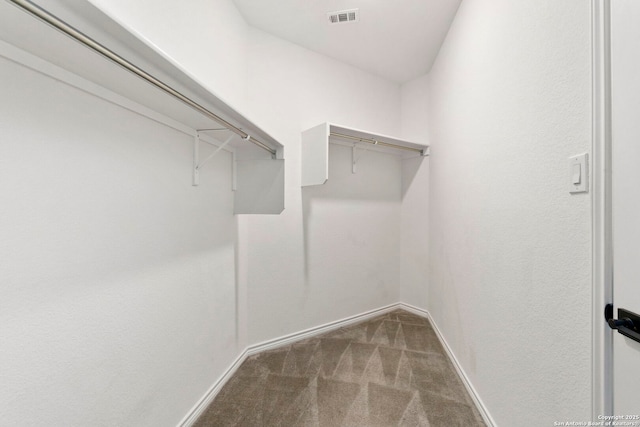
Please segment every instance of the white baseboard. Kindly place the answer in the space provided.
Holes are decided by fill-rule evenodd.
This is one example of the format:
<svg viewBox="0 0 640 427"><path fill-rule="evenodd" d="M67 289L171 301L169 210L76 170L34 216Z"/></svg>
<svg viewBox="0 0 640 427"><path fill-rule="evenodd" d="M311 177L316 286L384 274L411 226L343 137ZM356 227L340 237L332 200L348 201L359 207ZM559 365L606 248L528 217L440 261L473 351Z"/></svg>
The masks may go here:
<svg viewBox="0 0 640 427"><path fill-rule="evenodd" d="M218 379L178 425L178 427L191 427L211 403L225 384L248 357L261 352L283 346L307 338L325 333L387 313L399 308L428 319L452 362L465 387L468 391L488 427L496 427L495 423L462 368L437 326L427 311L405 303L396 303L384 307L372 310L288 335L249 346L237 357L231 365Z"/></svg>
<svg viewBox="0 0 640 427"><path fill-rule="evenodd" d="M193 425L211 403L227 381L230 379L247 357L247 349L245 349L233 362L227 370L219 377L205 394L198 402L180 422L177 427L189 427Z"/></svg>
<svg viewBox="0 0 640 427"><path fill-rule="evenodd" d="M405 303L399 303L398 306L407 311L426 318L428 319L455 368L465 387L469 393L477 408L488 427L497 427L497 426L480 397L448 344L440 330L428 311Z"/></svg>

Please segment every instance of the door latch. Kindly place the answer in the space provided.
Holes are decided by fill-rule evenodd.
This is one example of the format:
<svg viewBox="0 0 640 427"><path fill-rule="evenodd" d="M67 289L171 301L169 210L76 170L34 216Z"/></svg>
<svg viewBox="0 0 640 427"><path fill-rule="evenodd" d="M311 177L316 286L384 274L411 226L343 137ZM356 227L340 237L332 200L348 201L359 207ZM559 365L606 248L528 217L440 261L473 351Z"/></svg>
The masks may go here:
<svg viewBox="0 0 640 427"><path fill-rule="evenodd" d="M618 319L613 319L614 308L612 304L606 304L604 313L605 318L610 328L616 330L621 334L640 343L640 315L637 314L624 309L618 309Z"/></svg>

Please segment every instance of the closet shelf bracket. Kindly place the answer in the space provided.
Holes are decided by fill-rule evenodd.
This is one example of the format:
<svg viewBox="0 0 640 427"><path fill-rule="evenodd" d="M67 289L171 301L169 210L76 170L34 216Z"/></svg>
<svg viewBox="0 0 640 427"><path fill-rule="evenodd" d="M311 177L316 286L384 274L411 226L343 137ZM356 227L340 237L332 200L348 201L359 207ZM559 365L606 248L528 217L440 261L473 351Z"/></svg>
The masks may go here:
<svg viewBox="0 0 640 427"><path fill-rule="evenodd" d="M192 186L199 186L199 175L200 171L205 164L213 158L230 143L235 135L230 136L220 145L218 145L214 152L201 161L200 160L200 140L201 142L200 130L198 130L194 137L193 160L192 176L193 176ZM233 190L235 190L235 156L233 156L232 168L233 180ZM233 155L234 151L230 150Z"/></svg>

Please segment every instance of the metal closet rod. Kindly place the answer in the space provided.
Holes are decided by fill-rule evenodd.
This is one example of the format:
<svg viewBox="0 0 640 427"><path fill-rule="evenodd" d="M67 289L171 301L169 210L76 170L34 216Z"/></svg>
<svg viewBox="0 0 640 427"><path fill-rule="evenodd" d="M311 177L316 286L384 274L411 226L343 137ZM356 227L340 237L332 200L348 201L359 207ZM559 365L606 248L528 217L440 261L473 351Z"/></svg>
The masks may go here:
<svg viewBox="0 0 640 427"><path fill-rule="evenodd" d="M374 145L378 145L390 147L400 149L411 151L423 154L424 151L421 149L410 147L403 146L391 143L382 142L374 139L357 137L343 134L335 132L330 132L330 136L338 137L340 138L358 141L359 142L364 142L369 143Z"/></svg>
<svg viewBox="0 0 640 427"><path fill-rule="evenodd" d="M245 132L173 88L130 62L114 52L52 14L28 0L8 0L20 8L50 25L108 59L136 75L166 93L172 96L197 111L220 124L244 139L271 153L272 155L276 155L276 151L264 143L256 139Z"/></svg>

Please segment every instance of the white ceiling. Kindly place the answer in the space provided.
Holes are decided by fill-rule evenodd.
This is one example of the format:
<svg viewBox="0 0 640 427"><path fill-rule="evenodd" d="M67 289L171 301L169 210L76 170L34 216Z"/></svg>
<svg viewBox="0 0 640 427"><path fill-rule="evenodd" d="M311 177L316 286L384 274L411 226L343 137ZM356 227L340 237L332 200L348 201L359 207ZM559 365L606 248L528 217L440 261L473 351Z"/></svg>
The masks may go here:
<svg viewBox="0 0 640 427"><path fill-rule="evenodd" d="M239 10L250 25L314 51L323 54L393 81L403 83L424 74L429 71L454 17L461 0L234 0ZM359 8L359 22L330 25L326 16L327 12Z"/></svg>

